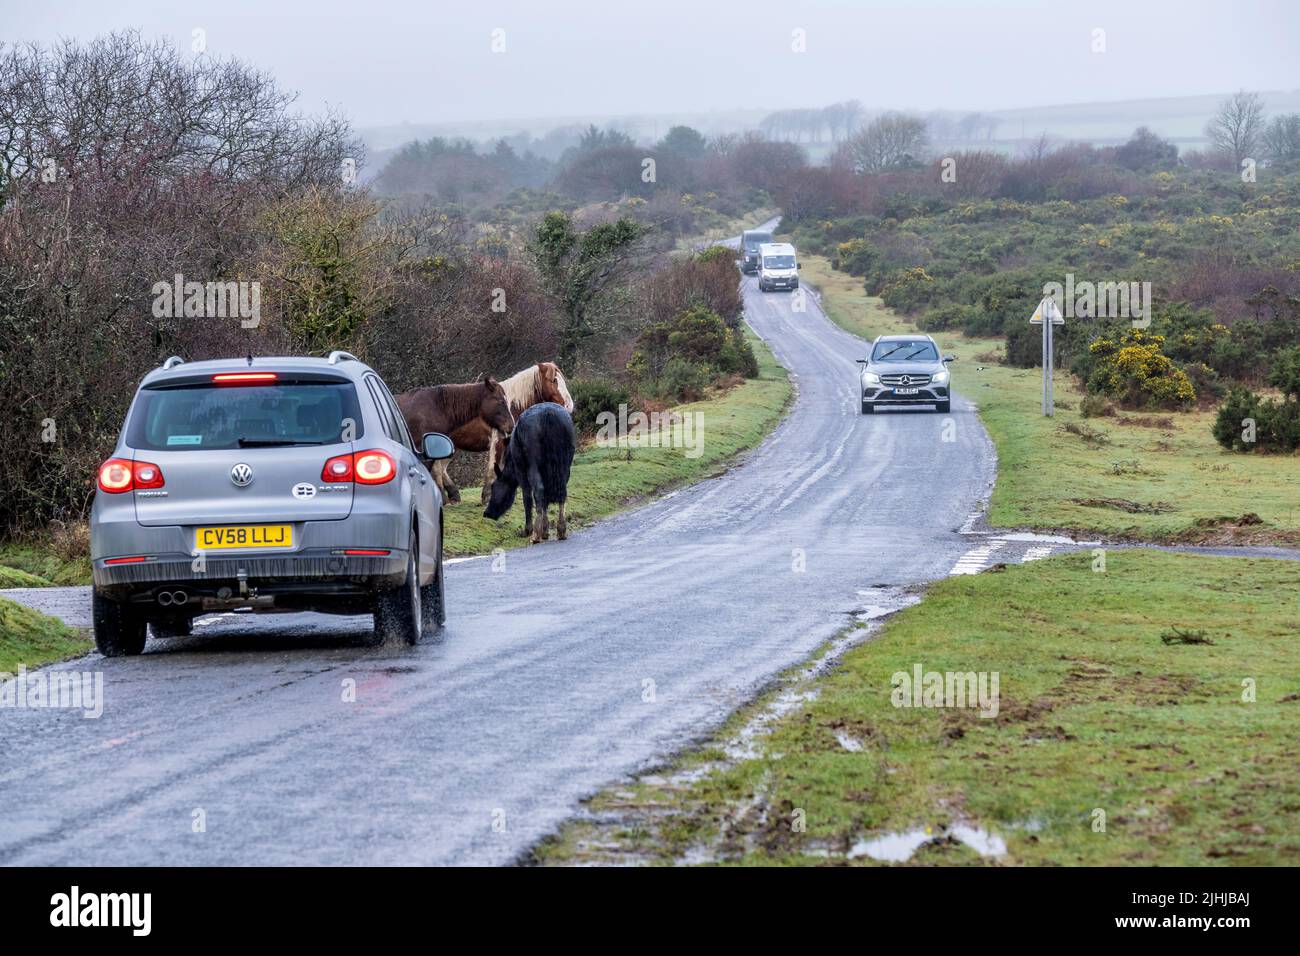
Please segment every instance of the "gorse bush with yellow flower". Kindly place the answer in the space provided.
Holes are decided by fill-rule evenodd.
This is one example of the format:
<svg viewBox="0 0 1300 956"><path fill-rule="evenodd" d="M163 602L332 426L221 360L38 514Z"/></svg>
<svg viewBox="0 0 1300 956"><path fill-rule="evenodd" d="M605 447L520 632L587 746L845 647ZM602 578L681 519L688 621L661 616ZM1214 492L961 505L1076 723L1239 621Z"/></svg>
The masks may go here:
<svg viewBox="0 0 1300 956"><path fill-rule="evenodd" d="M1139 329L1127 329L1117 337L1103 336L1093 341L1088 348L1095 362L1087 383L1089 391L1116 399L1124 407L1136 409L1180 409L1189 407L1195 402L1196 394L1191 378L1162 352L1164 336L1149 334Z"/></svg>

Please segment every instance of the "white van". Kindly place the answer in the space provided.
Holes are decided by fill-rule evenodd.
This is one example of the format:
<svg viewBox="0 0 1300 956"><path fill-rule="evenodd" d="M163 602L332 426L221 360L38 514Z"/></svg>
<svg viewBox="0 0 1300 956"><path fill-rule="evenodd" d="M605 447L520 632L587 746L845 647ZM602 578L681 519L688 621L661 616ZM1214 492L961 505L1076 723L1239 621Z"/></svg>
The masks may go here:
<svg viewBox="0 0 1300 956"><path fill-rule="evenodd" d="M766 243L759 246L759 264L758 277L760 290L765 292L777 289L792 290L799 287L798 268L794 246L788 243Z"/></svg>

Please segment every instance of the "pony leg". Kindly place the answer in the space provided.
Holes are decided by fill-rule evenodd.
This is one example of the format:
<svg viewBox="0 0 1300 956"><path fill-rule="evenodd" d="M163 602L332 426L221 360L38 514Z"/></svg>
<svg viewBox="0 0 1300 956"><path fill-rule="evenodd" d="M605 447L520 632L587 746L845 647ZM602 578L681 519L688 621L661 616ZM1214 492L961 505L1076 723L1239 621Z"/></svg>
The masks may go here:
<svg viewBox="0 0 1300 956"><path fill-rule="evenodd" d="M522 488L523 494L523 501L525 516L523 529L519 533L521 537L528 537L532 534L533 520L533 506L531 494L531 489L526 485Z"/></svg>
<svg viewBox="0 0 1300 956"><path fill-rule="evenodd" d="M496 478L495 467L499 437L500 433L494 429L490 434L486 465L481 493L481 503L486 506L490 498L492 484Z"/></svg>
<svg viewBox="0 0 1300 956"><path fill-rule="evenodd" d="M535 467L530 470L528 486L526 496L530 494L534 501L536 516L533 523L532 543L539 543L546 540L549 534L545 490L539 473Z"/></svg>
<svg viewBox="0 0 1300 956"><path fill-rule="evenodd" d="M433 463L432 472L434 479L448 503L455 503L460 501L459 489L449 475L445 461L440 460Z"/></svg>
<svg viewBox="0 0 1300 956"><path fill-rule="evenodd" d="M565 510L565 501L560 501L557 506L557 540L565 540L567 537L567 530Z"/></svg>

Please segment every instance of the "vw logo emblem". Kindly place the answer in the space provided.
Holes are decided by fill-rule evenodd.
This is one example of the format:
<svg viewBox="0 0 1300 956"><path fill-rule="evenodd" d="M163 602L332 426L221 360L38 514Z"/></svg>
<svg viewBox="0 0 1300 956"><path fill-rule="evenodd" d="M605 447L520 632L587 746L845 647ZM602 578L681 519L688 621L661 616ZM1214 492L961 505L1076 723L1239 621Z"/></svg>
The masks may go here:
<svg viewBox="0 0 1300 956"><path fill-rule="evenodd" d="M910 375L904 374L900 380L902 385L910 385L911 381Z"/></svg>
<svg viewBox="0 0 1300 956"><path fill-rule="evenodd" d="M244 463L237 463L232 468L230 472L231 479L234 484L241 487L249 485L253 479L253 472L250 465Z"/></svg>

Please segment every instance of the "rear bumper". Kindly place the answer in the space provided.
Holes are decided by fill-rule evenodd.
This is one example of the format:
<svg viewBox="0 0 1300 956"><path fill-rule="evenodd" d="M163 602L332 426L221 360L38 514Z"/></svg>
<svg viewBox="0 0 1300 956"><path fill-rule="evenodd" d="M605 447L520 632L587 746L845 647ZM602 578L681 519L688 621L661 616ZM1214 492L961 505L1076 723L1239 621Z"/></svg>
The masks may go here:
<svg viewBox="0 0 1300 956"><path fill-rule="evenodd" d="M108 519L102 511L92 519L92 570L95 589L101 596L117 602L155 604L162 591L183 590L187 596L186 607L197 613L216 600L246 599L250 596L296 598L366 596L381 588L397 586L405 581L410 531L400 516L389 512L357 513L340 520L293 522L293 549L196 552L193 526L141 526L127 510L121 520ZM349 549L374 550L380 554L344 554Z"/></svg>
<svg viewBox="0 0 1300 956"><path fill-rule="evenodd" d="M102 560L93 563L94 591L112 601L155 608L172 605L173 595L184 594L184 600L171 607L172 612L195 613L243 606L316 607L337 603L341 609L363 605L376 591L404 584L408 563L408 549L390 551L385 555L346 555L322 548L272 556L208 556L199 566L191 555L175 554L156 555L138 563L106 565Z"/></svg>

